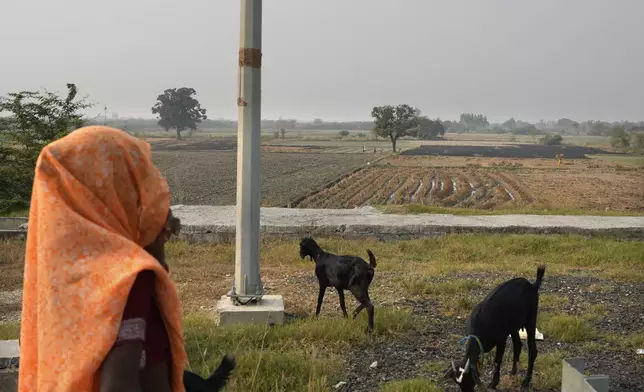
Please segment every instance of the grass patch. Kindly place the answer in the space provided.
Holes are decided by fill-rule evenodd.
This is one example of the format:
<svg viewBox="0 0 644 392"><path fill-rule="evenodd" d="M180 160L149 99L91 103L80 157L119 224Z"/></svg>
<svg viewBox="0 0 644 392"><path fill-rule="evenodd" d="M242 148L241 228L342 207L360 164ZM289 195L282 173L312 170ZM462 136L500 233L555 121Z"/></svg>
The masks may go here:
<svg viewBox="0 0 644 392"><path fill-rule="evenodd" d="M439 387L431 381L425 379L419 378L405 380L388 382L382 385L379 390L381 392L441 392L444 390Z"/></svg>
<svg viewBox="0 0 644 392"><path fill-rule="evenodd" d="M422 371L426 373L441 373L441 375L445 372L449 365L448 361L447 360L445 361L433 361L425 363L422 367Z"/></svg>
<svg viewBox="0 0 644 392"><path fill-rule="evenodd" d="M392 338L418 327L410 312L388 309L380 309L376 313L375 332L373 337L365 334L366 317L361 317L356 321L333 318L305 319L281 326L270 327L262 325L257 325L222 327L216 326L213 320L199 316L189 316L185 322L186 349L188 353L191 369L204 376L210 374L219 364L224 354L231 353L235 355L238 365L228 390L241 391L327 391L329 384L334 384L341 380L344 369L343 353L350 347L357 347Z"/></svg>
<svg viewBox="0 0 644 392"><path fill-rule="evenodd" d="M537 390L552 390L561 388L561 376L562 360L572 355L566 351L556 350L547 353L539 352L535 362L531 387ZM501 372L501 379L499 387L502 389L515 390L520 390L524 375L521 371L518 376L509 375L509 369L503 369ZM527 370L528 362L528 357L527 350L523 350L520 359L520 369Z"/></svg>
<svg viewBox="0 0 644 392"><path fill-rule="evenodd" d="M20 323L0 323L0 340L9 340L18 339L20 335Z"/></svg>
<svg viewBox="0 0 644 392"><path fill-rule="evenodd" d="M181 242L170 242L167 253L172 275L179 289L185 314L185 334L191 369L205 376L218 366L224 353L236 355L239 367L227 391L329 391L336 382L346 379L345 356L349 347L360 350L374 344L395 342L415 331L438 328L437 320L430 318L421 320L404 310L394 310L392 305L411 289L428 298L442 313L467 318L475 303L497 283L513 276L521 276L534 281L538 264L545 263L548 267L543 284L548 291L558 275L608 276L631 282L644 280L644 243L568 235L508 235L468 234L400 241L382 242L371 239L352 241L336 238L318 238L321 247L335 253L365 255L366 248L372 249L379 261L370 292L376 306L375 334L371 337L364 333L367 323L365 311L355 321L342 319L335 290L328 290L320 319L306 318L314 312L318 289L313 264L298 257L298 240L268 240L261 243L262 278L269 291L285 294L287 312L305 316L302 320L270 328L264 326L220 327L200 313L212 313L212 304L229 289L234 271L234 244L191 245ZM566 296L545 292L541 295L539 327L548 340L580 342L579 347L597 348L604 347L627 352L643 347L644 331L628 335L605 334L595 330L594 319L616 304L607 301L604 308L595 303L584 304L584 318L561 315L567 306ZM0 241L0 291L11 291L21 288L25 241L20 240ZM538 357L535 372L535 387L548 390L559 387L562 351L546 352L554 347L545 344ZM423 366L429 378L439 379L450 358L442 357ZM458 330L440 330L440 341L455 347L462 336ZM17 338L19 329L17 324L0 325L0 338ZM620 283L599 281L594 291L610 291ZM407 380L403 382L387 384L388 388L412 387L416 380ZM505 384L518 386L521 380L504 376ZM347 308L353 309L355 302L347 293ZM505 355L511 357L510 347Z"/></svg>
<svg viewBox="0 0 644 392"><path fill-rule="evenodd" d="M29 210L15 210L17 211L0 212L0 217L28 217L29 215Z"/></svg>
<svg viewBox="0 0 644 392"><path fill-rule="evenodd" d="M549 315L544 313L540 315L540 320L538 324L543 331L544 335L550 337L548 339L566 342L579 342L591 339L596 336L595 328L591 325L591 321L586 317L579 317L567 315Z"/></svg>
<svg viewBox="0 0 644 392"><path fill-rule="evenodd" d="M644 348L644 328L638 331L627 335L616 333L606 333L601 335L602 340L606 341L613 347L619 348L619 349L632 352L638 349Z"/></svg>
<svg viewBox="0 0 644 392"><path fill-rule="evenodd" d="M539 295L539 310L551 310L560 309L566 305L568 305L570 302L569 298L567 297L549 293L544 293Z"/></svg>
<svg viewBox="0 0 644 392"><path fill-rule="evenodd" d="M596 210L565 208L546 209L527 206L518 206L514 208L486 209L463 208L453 207L444 207L432 205L412 204L405 204L403 205L390 205L374 206L384 213L389 214L448 214L464 216L478 216L501 215L515 214L536 215L553 215L576 216L639 216L644 215L644 211L632 211Z"/></svg>
<svg viewBox="0 0 644 392"><path fill-rule="evenodd" d="M403 280L403 285L407 291L409 293L413 295L450 295L460 293L466 293L474 289L480 288L483 286L480 282L472 280L460 279L437 283L433 283L428 279L421 279L423 278L416 278Z"/></svg>

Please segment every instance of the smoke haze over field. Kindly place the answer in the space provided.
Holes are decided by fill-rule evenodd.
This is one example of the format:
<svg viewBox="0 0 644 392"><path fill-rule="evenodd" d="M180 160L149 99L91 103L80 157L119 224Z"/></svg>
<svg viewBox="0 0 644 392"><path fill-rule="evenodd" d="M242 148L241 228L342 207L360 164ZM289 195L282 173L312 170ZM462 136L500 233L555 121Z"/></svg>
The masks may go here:
<svg viewBox="0 0 644 392"><path fill-rule="evenodd" d="M346 120L368 119L374 105L406 103L420 108L427 115L456 120L461 112L485 113L492 122L514 117L532 121L565 117L576 119L644 120L644 47L641 18L644 13L644 0L547 0L526 2L511 0L466 1L402 0L264 0L263 71L263 118ZM0 95L25 89L45 88L65 92L65 82L73 82L98 105L92 111L98 113L107 105L109 115L153 117L150 110L157 95L167 88L185 86L197 89L199 99L210 117L236 118L237 52L239 41L239 1L225 0L116 0L106 1L72 0L4 1L0 7L3 42L0 66Z"/></svg>

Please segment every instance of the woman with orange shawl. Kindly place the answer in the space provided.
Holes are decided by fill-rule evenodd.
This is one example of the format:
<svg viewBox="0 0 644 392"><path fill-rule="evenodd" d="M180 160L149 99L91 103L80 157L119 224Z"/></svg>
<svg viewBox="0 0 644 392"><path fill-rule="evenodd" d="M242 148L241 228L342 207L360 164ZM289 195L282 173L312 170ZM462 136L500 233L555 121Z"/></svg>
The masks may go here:
<svg viewBox="0 0 644 392"><path fill-rule="evenodd" d="M86 127L48 145L42 150L36 166L29 221L24 279L19 386L20 392L81 391L183 391L183 372L186 362L181 319L181 308L177 290L168 273L163 250L164 244L178 225L170 212L170 197L167 182L152 163L150 145L119 130L107 127Z"/></svg>

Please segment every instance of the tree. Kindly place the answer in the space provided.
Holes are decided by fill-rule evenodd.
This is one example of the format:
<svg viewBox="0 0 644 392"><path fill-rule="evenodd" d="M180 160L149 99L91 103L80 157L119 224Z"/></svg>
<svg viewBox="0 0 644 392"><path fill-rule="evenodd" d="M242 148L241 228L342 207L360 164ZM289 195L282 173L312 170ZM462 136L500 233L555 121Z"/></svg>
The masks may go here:
<svg viewBox="0 0 644 392"><path fill-rule="evenodd" d="M419 116L417 120L418 124L413 131L414 135L419 139L424 140L435 140L441 137L445 134L445 129L440 119L433 120L425 116Z"/></svg>
<svg viewBox="0 0 644 392"><path fill-rule="evenodd" d="M413 129L417 126L418 122L419 110L406 104L402 104L395 107L390 105L381 106L373 108L371 114L374 119L374 134L381 137L391 139L393 152L396 152L396 143L399 138L413 133Z"/></svg>
<svg viewBox="0 0 644 392"><path fill-rule="evenodd" d="M339 137L341 138L349 136L349 131L345 130L343 130L339 132Z"/></svg>
<svg viewBox="0 0 644 392"><path fill-rule="evenodd" d="M467 113L462 113L460 116L460 123L466 126L467 130L476 130L484 128L490 125L487 117L481 114Z"/></svg>
<svg viewBox="0 0 644 392"><path fill-rule="evenodd" d="M280 131L281 139L284 140L285 138L285 134L286 132L284 128L281 128Z"/></svg>
<svg viewBox="0 0 644 392"><path fill-rule="evenodd" d="M200 104L197 99L192 96L197 94L194 89L183 87L181 88L166 89L163 94L159 95L156 103L152 109L152 113L158 115L158 125L162 127L167 131L172 128L176 129L177 135L177 139L181 141L181 132L187 129L193 130L197 130L197 124L206 119L206 109L201 108Z"/></svg>
<svg viewBox="0 0 644 392"><path fill-rule="evenodd" d="M567 118L562 118L557 121L557 125L561 130L570 132L572 131L576 131L580 124L578 122L571 120Z"/></svg>
<svg viewBox="0 0 644 392"><path fill-rule="evenodd" d="M501 125L507 130L511 132L512 131L516 128L516 121L514 118L510 118Z"/></svg>
<svg viewBox="0 0 644 392"><path fill-rule="evenodd" d="M605 122L599 121L594 121L590 120L592 121L587 121L581 124L582 127L588 135L597 136L605 136L610 135L611 131L610 124Z"/></svg>
<svg viewBox="0 0 644 392"><path fill-rule="evenodd" d="M622 126L618 126L611 129L611 146L615 149L619 151L625 151L629 150L630 146L630 136L625 130Z"/></svg>
<svg viewBox="0 0 644 392"><path fill-rule="evenodd" d="M83 122L81 111L92 106L83 98L77 99L77 87L70 83L67 87L67 96L63 98L56 93L47 91L24 91L17 93L11 93L4 97L0 97L0 113L9 113L7 117L2 118L0 122L0 131L3 136L0 140L0 212L29 208L34 171L37 159L43 147L67 134L71 131L82 126Z"/></svg>

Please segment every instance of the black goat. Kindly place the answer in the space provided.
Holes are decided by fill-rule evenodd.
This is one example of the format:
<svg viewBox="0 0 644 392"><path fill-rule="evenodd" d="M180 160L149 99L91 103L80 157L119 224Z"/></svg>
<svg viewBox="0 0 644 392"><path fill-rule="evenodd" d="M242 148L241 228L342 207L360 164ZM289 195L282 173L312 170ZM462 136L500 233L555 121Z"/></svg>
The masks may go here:
<svg viewBox="0 0 644 392"><path fill-rule="evenodd" d="M234 359L228 356L224 356L221 363L218 367L208 379L204 379L198 375L184 369L183 381L186 392L217 392L222 390L236 365Z"/></svg>
<svg viewBox="0 0 644 392"><path fill-rule="evenodd" d="M517 374L517 365L522 347L519 330L524 327L527 333L529 360L526 376L522 384L522 388L527 388L531 381L534 363L537 356L537 350L535 336L539 296L538 291L542 282L546 266L540 266L537 270L537 277L535 282L531 283L524 278L518 278L512 279L498 286L480 303L473 310L468 319L466 329L467 335L465 339L465 355L458 364L458 370L453 360L445 376L457 382L463 392L474 391L474 385L481 385L480 374L484 354L496 347L495 366L493 378L488 388L495 389L499 383L500 369L508 335L510 335L513 343L513 358L512 375Z"/></svg>
<svg viewBox="0 0 644 392"><path fill-rule="evenodd" d="M316 316L319 315L326 288L330 286L335 287L338 293L341 307L344 317L348 317L345 304L344 290L350 290L360 304L353 313L354 320L365 307L368 313L368 332L372 332L374 327L374 307L369 297L368 288L373 279L376 265L376 259L372 252L368 249L369 263L357 256L343 255L336 255L323 251L312 238L308 237L301 240L300 245L300 255L302 259L308 256L316 263L315 272L319 282L319 292L316 311Z"/></svg>

